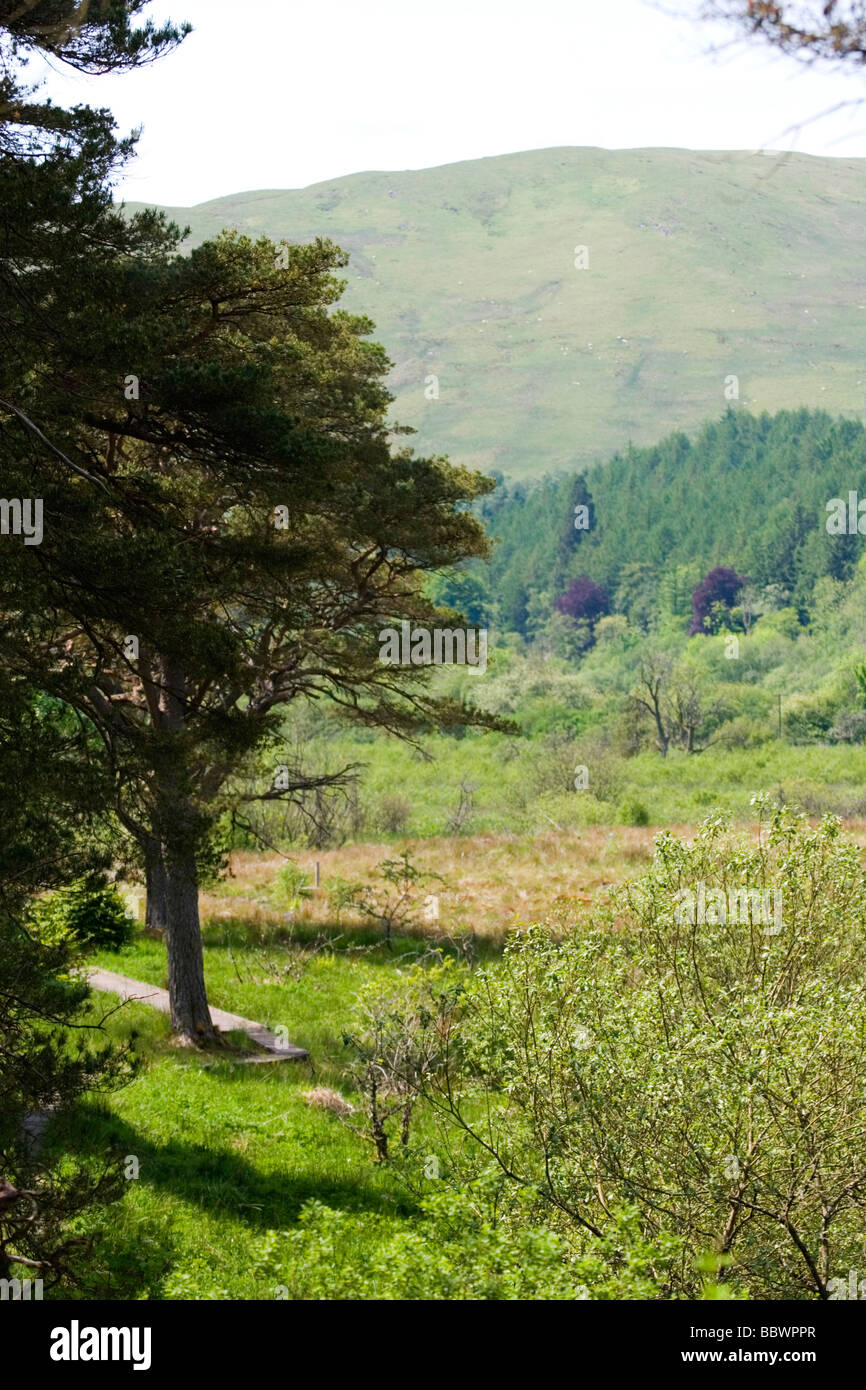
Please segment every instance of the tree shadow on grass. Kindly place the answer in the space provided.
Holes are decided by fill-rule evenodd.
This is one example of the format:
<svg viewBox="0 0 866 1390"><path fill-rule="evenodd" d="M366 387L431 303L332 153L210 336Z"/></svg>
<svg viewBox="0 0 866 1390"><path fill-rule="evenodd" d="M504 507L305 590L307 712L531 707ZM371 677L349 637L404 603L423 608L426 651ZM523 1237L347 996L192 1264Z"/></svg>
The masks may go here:
<svg viewBox="0 0 866 1390"><path fill-rule="evenodd" d="M115 1165L124 1172L132 1156L138 1161L138 1181L156 1193L163 1192L197 1207L204 1213L244 1222L252 1238L271 1229L284 1230L293 1227L305 1202L313 1198L342 1211L407 1218L418 1210L409 1193L378 1187L372 1169L360 1169L354 1177L312 1174L289 1177L279 1172L263 1173L242 1156L175 1136L163 1143L148 1140L141 1131L116 1115L82 1106L55 1118L46 1136L45 1157L61 1162L70 1156L97 1170ZM164 1298L165 1279L178 1262L178 1242L166 1210L149 1208L142 1216L121 1205L93 1211L89 1228L95 1233L94 1266L82 1288L65 1288L63 1300Z"/></svg>
<svg viewBox="0 0 866 1390"><path fill-rule="evenodd" d="M412 1196L396 1187L392 1192L377 1184L372 1168L360 1166L356 1177L336 1178L331 1174L286 1175L280 1172L262 1172L240 1155L174 1137L164 1143L153 1142L118 1116L84 1108L59 1119L52 1128L51 1149L104 1163L110 1152L122 1167L128 1156L135 1156L139 1165L140 1179L155 1190L163 1190L212 1214L223 1212L259 1230L284 1229L295 1224L303 1206L310 1198L346 1211L409 1217L417 1208Z"/></svg>
<svg viewBox="0 0 866 1390"><path fill-rule="evenodd" d="M257 950L268 949L303 950L317 947L326 949L337 956L355 955L374 965L392 965L408 958L422 959L439 950L445 956L461 957L460 942L471 951L472 958L478 963L485 963L501 958L504 941L494 937L478 935L447 937L436 929L420 926L414 931L395 931L389 949L382 926L356 926L299 921L289 926L267 926L239 917L209 918L202 924L202 937L205 947L210 949Z"/></svg>

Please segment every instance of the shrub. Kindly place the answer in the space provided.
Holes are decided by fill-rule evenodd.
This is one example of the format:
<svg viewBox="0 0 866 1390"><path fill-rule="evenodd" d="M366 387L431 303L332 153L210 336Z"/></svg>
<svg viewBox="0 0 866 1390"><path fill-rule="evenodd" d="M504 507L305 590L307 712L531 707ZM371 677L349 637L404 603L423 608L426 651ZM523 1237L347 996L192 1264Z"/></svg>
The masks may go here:
<svg viewBox="0 0 866 1390"><path fill-rule="evenodd" d="M108 1042L108 1030L98 1026L103 1009L91 1007L89 988L83 980L72 978L81 944L62 919L61 902L70 903L69 889L61 900L59 893L38 901L23 921L0 912L0 1180L0 1278L37 1276L44 1280L45 1298L105 1298L116 1296L116 1282L104 1265L105 1245L83 1237L83 1232L104 1229L107 1218L103 1205L120 1199L130 1186L123 1179L123 1156L128 1145L108 1145L94 1126L84 1143L57 1147L56 1140L37 1142L49 1113L94 1114L86 1108L87 1095L125 1084L135 1072L135 1058L130 1044ZM41 930L54 940L39 940Z"/></svg>
<svg viewBox="0 0 866 1390"><path fill-rule="evenodd" d="M404 833L412 813L412 804L404 797L393 794L386 794L380 801L378 818L381 829L386 833L398 835Z"/></svg>
<svg viewBox="0 0 866 1390"><path fill-rule="evenodd" d="M352 1061L346 1071L364 1100L365 1136L374 1146L377 1161L386 1162L393 1154L393 1141L398 1132L401 1149L405 1155L409 1142L410 1126L420 1084L429 1072L441 1065L443 1034L440 1024L463 985L453 959L447 957L432 967L415 966L397 986L374 985L360 998L350 1031L343 1032L343 1045L351 1050Z"/></svg>
<svg viewBox="0 0 866 1390"><path fill-rule="evenodd" d="M796 743L823 741L828 735L835 718L835 712L831 699L821 695L799 695L791 698L786 704L783 713L783 726L786 736Z"/></svg>
<svg viewBox="0 0 866 1390"><path fill-rule="evenodd" d="M259 1248L255 1273L270 1278L282 1297L307 1300L462 1300L513 1301L634 1300L659 1298L664 1269L672 1262L674 1243L663 1237L651 1244L641 1237L631 1212L617 1213L608 1236L581 1260L573 1259L562 1236L543 1228L510 1228L485 1216L476 1196L444 1190L421 1201L422 1219L395 1231L393 1220L335 1210L317 1201L307 1201L292 1232L268 1232Z"/></svg>
<svg viewBox="0 0 866 1390"><path fill-rule="evenodd" d="M753 748L768 742L773 737L768 721L762 722L744 715L740 715L722 724L717 734L717 742L731 748Z"/></svg>
<svg viewBox="0 0 866 1390"><path fill-rule="evenodd" d="M337 924L339 924L342 912L355 906L363 887L359 882L336 876L328 881L327 892L329 906L334 913Z"/></svg>
<svg viewBox="0 0 866 1390"><path fill-rule="evenodd" d="M580 740L575 751L574 763L588 767L590 791L601 801L616 803L621 795L623 776L623 763L605 739L598 735L589 735Z"/></svg>
<svg viewBox="0 0 866 1390"><path fill-rule="evenodd" d="M467 833L472 819L475 801L475 793L478 789L477 784L461 780L458 801L447 821L444 828L445 836L459 836Z"/></svg>
<svg viewBox="0 0 866 1390"><path fill-rule="evenodd" d="M829 731L829 737L837 742L866 743L866 710L853 709L855 710L844 710L839 713L833 726Z"/></svg>
<svg viewBox="0 0 866 1390"><path fill-rule="evenodd" d="M650 819L650 814L646 805L635 796L631 795L623 799L620 806L620 818L623 824L636 827L649 825Z"/></svg>
<svg viewBox="0 0 866 1390"><path fill-rule="evenodd" d="M831 817L814 829L800 816L759 799L760 831L756 840L731 835L722 816L710 817L690 845L665 832L656 837L656 855L646 875L621 889L608 918L565 936L538 925L511 940L501 965L471 976L450 1026L446 1068L430 1077L438 1107L455 1119L455 1133L475 1137L479 1153L495 1155L521 1192L537 1196L526 1218L553 1211L578 1245L611 1229L611 1210L633 1205L644 1239L666 1229L681 1243L684 1258L670 1271L673 1296L696 1298L723 1267L738 1292L754 1299L827 1298L829 1281L858 1265L866 1210L862 1155L866 1146L866 891L859 852ZM729 903L736 888L781 891L782 930L717 906L702 913L685 911L682 890L701 886Z"/></svg>
<svg viewBox="0 0 866 1390"><path fill-rule="evenodd" d="M116 886L84 879L76 882L32 903L30 918L35 935L46 944L53 945L66 941L74 948L120 950L134 938L136 924Z"/></svg>
<svg viewBox="0 0 866 1390"><path fill-rule="evenodd" d="M362 914L384 926L386 946L391 949L393 931L413 928L418 924L418 914L421 907L421 895L425 885L434 881L445 882L441 874L431 871L423 871L414 863L408 850L404 850L397 858L380 861L375 870L376 881L370 890L361 885L353 903Z"/></svg>
<svg viewBox="0 0 866 1390"><path fill-rule="evenodd" d="M294 864L287 864L276 873L272 894L273 900L279 905L289 910L296 911L313 896L309 873Z"/></svg>
<svg viewBox="0 0 866 1390"><path fill-rule="evenodd" d="M572 791L565 793L547 793L534 799L527 807L523 818L527 832L533 835L549 832L551 826L558 830L610 824L615 815L615 807L595 797L590 790Z"/></svg>

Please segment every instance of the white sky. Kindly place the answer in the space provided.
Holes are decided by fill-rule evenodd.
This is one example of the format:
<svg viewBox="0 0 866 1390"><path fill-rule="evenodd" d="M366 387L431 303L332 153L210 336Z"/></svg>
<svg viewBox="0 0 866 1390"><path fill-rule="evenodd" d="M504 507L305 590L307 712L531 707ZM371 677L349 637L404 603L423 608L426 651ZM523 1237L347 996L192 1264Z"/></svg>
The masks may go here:
<svg viewBox="0 0 866 1390"><path fill-rule="evenodd" d="M99 78L52 74L48 86L58 99L110 106L124 131L143 124L139 153L118 188L126 198L180 206L250 189L300 187L356 171L428 167L460 160L551 146L685 146L698 149L790 148L813 154L866 157L866 74L808 69L759 45L711 52L715 35L696 19L700 0L667 0L675 14L644 0L336 0L157 0L149 14L190 20L196 28L179 50L138 73ZM859 103L814 120L843 101Z"/></svg>

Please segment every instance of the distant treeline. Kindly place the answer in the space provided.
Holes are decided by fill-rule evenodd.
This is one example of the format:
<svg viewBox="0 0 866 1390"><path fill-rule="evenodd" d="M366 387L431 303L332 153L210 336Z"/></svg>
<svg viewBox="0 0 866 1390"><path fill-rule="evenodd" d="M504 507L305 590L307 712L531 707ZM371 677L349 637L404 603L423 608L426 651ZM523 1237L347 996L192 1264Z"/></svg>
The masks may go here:
<svg viewBox="0 0 866 1390"><path fill-rule="evenodd" d="M462 608L473 621L487 621L529 637L546 620L573 578L585 574L608 591L611 609L646 627L659 612L690 617L692 590L710 568L729 565L759 590L775 587L777 602L797 608L802 623L809 622L814 583L823 576L849 580L866 543L862 534L828 534L828 502L855 492L866 501L866 432L860 422L805 409L757 417L733 407L719 420L706 424L694 441L677 431L652 448L629 448L587 475L565 475L532 484L501 482L477 507L497 545L490 563L474 562L466 573L441 585L438 597Z"/></svg>

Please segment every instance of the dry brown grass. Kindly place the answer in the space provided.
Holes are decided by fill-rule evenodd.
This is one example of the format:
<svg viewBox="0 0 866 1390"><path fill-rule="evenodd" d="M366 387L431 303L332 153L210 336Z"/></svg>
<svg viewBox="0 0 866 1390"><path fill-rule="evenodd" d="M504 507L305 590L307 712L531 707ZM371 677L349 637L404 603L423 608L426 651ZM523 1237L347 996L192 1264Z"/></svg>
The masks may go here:
<svg viewBox="0 0 866 1390"><path fill-rule="evenodd" d="M355 1107L338 1092L328 1087L320 1086L306 1091L302 1091L300 1094L305 1103L314 1108L324 1109L341 1117L355 1113Z"/></svg>
<svg viewBox="0 0 866 1390"><path fill-rule="evenodd" d="M267 931L292 924L305 929L332 928L338 924L326 888L335 877L371 885L376 882L375 866L407 849L420 870L441 874L445 883L431 882L421 890L439 895L440 924L416 929L423 936L475 934L496 940L514 926L540 920L561 909L587 909L604 899L612 886L641 873L652 856L655 827L621 827L546 832L536 836L486 835L350 845L329 851L299 851L290 858L313 879L315 862L319 861L321 887L292 920L273 903L270 894L276 875L287 859L277 854L238 852L231 857L231 876L215 891L202 894L202 912L204 919L236 918ZM348 929L371 925L360 913L343 910L339 925ZM846 832L862 847L866 846L866 820L848 822ZM670 826L673 833L690 839L694 825Z"/></svg>
<svg viewBox="0 0 866 1390"><path fill-rule="evenodd" d="M319 862L321 888L294 918L298 927L335 926L335 915L328 900L327 886L336 877L371 885L376 882L376 867L383 859L394 859L406 848L419 869L442 875L445 882L430 881L421 891L439 896L439 925L422 932L427 935L473 933L494 938L515 925L541 919L561 906L590 906L614 884L641 871L652 855L652 829L595 827L579 831L551 831L532 838L507 835L486 835L374 844L355 844L331 851L299 851L291 859L313 879L315 862ZM202 912L205 919L238 918L265 928L287 923L288 917L270 899L270 890L285 859L278 855L241 852L232 855L230 876L218 890L202 894ZM339 923L347 928L365 925L366 918L354 911L343 911Z"/></svg>

